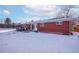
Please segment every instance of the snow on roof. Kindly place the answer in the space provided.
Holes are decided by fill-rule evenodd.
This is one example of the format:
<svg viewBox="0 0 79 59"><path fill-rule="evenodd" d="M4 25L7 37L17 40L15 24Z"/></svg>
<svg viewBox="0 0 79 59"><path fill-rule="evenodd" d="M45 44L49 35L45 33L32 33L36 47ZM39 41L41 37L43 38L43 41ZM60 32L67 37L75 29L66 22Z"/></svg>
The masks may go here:
<svg viewBox="0 0 79 59"><path fill-rule="evenodd" d="M72 21L77 19L75 18L54 18L46 20L41 20L33 22L30 23L42 23L53 22L65 21Z"/></svg>

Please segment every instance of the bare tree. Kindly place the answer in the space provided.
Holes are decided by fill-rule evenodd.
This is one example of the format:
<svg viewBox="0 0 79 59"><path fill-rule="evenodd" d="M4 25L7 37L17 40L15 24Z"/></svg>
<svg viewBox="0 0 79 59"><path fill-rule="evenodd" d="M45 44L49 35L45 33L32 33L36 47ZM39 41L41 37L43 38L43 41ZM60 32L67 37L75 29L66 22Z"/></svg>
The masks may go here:
<svg viewBox="0 0 79 59"><path fill-rule="evenodd" d="M58 17L63 17L67 18L68 17L72 17L73 15L73 11L71 9L75 7L76 6L71 5L67 5L63 7L62 5L61 11L58 13ZM72 13L69 12L71 11Z"/></svg>

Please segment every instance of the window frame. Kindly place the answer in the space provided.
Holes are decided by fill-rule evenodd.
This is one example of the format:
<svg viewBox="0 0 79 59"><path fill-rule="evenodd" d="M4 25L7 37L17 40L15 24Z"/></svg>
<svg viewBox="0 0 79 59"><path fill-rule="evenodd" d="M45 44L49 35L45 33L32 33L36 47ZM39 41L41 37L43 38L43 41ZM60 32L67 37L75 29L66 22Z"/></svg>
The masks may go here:
<svg viewBox="0 0 79 59"><path fill-rule="evenodd" d="M59 21L55 23L57 24L55 25L63 25L63 21Z"/></svg>

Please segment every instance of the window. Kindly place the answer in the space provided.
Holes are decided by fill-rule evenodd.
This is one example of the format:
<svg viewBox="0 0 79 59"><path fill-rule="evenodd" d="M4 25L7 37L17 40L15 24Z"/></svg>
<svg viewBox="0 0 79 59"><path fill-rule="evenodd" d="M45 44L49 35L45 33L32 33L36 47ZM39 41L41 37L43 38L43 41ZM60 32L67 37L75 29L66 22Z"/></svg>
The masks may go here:
<svg viewBox="0 0 79 59"><path fill-rule="evenodd" d="M44 27L44 26L43 22L41 25L40 23L40 27Z"/></svg>
<svg viewBox="0 0 79 59"><path fill-rule="evenodd" d="M63 25L63 22L62 21L58 21L57 23L56 21L56 25Z"/></svg>

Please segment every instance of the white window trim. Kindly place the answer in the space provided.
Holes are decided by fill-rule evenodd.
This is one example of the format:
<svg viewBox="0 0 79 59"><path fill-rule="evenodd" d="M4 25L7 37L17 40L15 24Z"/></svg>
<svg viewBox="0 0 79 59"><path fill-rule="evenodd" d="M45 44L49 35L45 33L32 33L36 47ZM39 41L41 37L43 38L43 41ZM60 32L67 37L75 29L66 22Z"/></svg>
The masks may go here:
<svg viewBox="0 0 79 59"><path fill-rule="evenodd" d="M57 24L55 25L63 25L63 21L59 21L55 23Z"/></svg>

